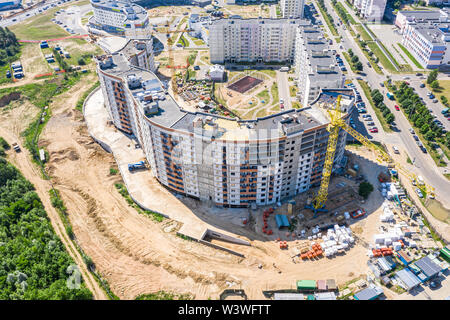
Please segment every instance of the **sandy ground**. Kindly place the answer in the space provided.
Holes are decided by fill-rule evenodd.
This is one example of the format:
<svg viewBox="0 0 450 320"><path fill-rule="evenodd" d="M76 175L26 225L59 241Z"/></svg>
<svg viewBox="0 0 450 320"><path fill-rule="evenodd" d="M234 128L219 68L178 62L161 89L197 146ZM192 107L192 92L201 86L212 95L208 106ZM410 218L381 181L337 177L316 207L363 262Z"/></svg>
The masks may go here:
<svg viewBox="0 0 450 320"><path fill-rule="evenodd" d="M0 136L4 137L9 143L18 142L22 150L19 154L11 150L8 153L8 158L35 187L38 194L43 204L54 229L57 234L66 247L69 253L72 257L79 267L86 285L91 291L96 299L106 299L107 297L96 281L92 274L88 272L81 256L76 249L73 243L69 240L62 222L56 210L51 204L48 193L51 187L49 180L42 179L42 175L38 168L32 163L30 154L24 147L21 139L20 134L29 124L37 114L38 108L26 102L15 102L2 109L0 117ZM81 85L71 90L64 94L66 99L72 95L74 99L78 99L79 95L83 92Z"/></svg>
<svg viewBox="0 0 450 320"><path fill-rule="evenodd" d="M241 258L194 242L181 239L174 234L180 225L170 219L158 224L130 207L113 186L122 179L118 176L109 176L109 168L115 165L112 156L104 151L89 137L81 113L72 109L82 91L71 91L55 100L52 117L42 135L40 144L45 146L50 155L48 167L53 182L62 194L77 241L94 262L98 270L106 279L115 293L121 298L132 299L140 294L162 290L193 294L197 299L216 298L226 288L243 288L251 299L263 299L262 290L288 288L293 288L297 279L322 279L333 278L342 283L367 272L366 247L358 244L349 250L345 255L329 259L324 258L316 261L301 262L292 259L292 250L279 250L276 243L251 230L238 227L239 234L246 234L251 243L251 247L225 244L244 254L246 258ZM362 238L370 239L376 228L379 209L353 225ZM31 165L27 168L18 163L19 169L34 183L40 186L38 192L43 201L48 202L47 188ZM379 199L375 193L366 204L366 208L379 206ZM196 207L200 214L208 214L207 210L197 204L188 204L196 200L187 199L184 204ZM2 127L1 135L13 133L13 128ZM58 217L51 216L52 221ZM262 269L257 268L261 263Z"/></svg>

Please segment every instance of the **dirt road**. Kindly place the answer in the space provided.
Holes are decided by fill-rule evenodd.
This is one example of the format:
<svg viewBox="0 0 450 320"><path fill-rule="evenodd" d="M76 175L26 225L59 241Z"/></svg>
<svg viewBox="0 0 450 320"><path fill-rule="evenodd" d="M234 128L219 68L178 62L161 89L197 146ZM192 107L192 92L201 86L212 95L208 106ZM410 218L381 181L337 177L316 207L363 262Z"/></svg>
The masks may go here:
<svg viewBox="0 0 450 320"><path fill-rule="evenodd" d="M51 204L48 192L51 188L50 181L44 180L40 171L37 167L31 160L31 156L21 143L20 134L37 114L39 109L30 104L24 103L16 107L12 106L11 110L2 113L0 117L0 135L10 142L18 142L22 150L19 154L11 150L8 153L8 160L16 166L21 172L35 187L49 217L55 231L65 246L68 252L78 266L82 274L84 281L93 294L95 299L107 299L107 297L96 281L92 274L88 271L82 258L72 242L67 235L63 224L56 209Z"/></svg>
<svg viewBox="0 0 450 320"><path fill-rule="evenodd" d="M60 192L68 211L68 215L78 242L86 253L94 262L97 270L108 282L113 292L123 299L134 299L137 295L161 290L191 294L197 299L217 298L225 288L243 288L250 299L263 299L262 290L293 288L297 279L336 279L340 284L367 272L367 249L359 244L352 248L344 255L329 259L324 258L316 261L301 262L292 258L294 241L288 250L280 250L277 244L243 228L238 232L246 234L252 246L225 245L244 254L244 259L177 236L176 231L181 227L180 223L170 220L158 223L139 213L129 205L113 186L122 179L117 175L110 175L109 169L116 166L113 157L96 144L89 135L81 114L73 109L80 95L89 86L83 81L70 91L55 98L52 107L52 117L41 136L40 145L45 147L49 153L48 170L56 187ZM64 233L64 229L57 213L51 205L48 198L49 182L42 179L40 174L31 162L28 153L11 155L11 160L35 186L58 233L83 271L88 286L100 300L106 298L84 266L81 259L72 247ZM381 211L375 207L379 200L374 195L366 204L374 206L372 214L353 225L361 237L369 241L377 227L378 217ZM1 121L0 134L10 141L17 141L20 130L11 128L8 121ZM203 216L208 215L208 209L198 205L194 199L183 199L185 204ZM164 189L158 183L154 187ZM161 191L162 196L168 193Z"/></svg>

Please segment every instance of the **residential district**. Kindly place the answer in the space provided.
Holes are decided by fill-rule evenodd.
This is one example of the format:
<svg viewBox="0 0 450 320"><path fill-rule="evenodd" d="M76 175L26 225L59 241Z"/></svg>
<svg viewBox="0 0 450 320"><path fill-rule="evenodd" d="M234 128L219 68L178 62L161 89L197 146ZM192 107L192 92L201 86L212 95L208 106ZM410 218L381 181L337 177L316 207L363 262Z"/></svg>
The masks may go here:
<svg viewBox="0 0 450 320"><path fill-rule="evenodd" d="M447 193L450 188L450 3L442 1L376 0L172 0L168 1L92 0L0 1L0 252L0 299L51 299L226 300L230 299L307 300L446 300L450 299L450 200ZM68 285L76 273L80 276L76 286Z"/></svg>

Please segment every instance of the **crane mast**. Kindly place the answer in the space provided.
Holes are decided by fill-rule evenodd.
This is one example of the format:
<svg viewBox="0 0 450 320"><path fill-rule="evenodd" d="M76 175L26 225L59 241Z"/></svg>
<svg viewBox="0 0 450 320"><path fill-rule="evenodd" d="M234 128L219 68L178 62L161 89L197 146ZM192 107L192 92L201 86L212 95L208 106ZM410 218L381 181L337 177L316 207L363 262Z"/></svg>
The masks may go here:
<svg viewBox="0 0 450 320"><path fill-rule="evenodd" d="M409 179L417 181L417 176L399 164L394 162L390 155L381 148L373 143L366 137L355 130L346 123L342 117L342 113L340 108L341 100L341 96L339 95L336 100L336 104L332 110L328 110L330 117L330 123L326 129L330 132L326 152L321 183L317 196L314 199L312 204L305 207L310 208L316 213L320 211L328 211L324 209L328 196L328 191L330 179L332 172L337 143L340 129L344 130L363 145L376 153L378 162L380 163L384 162L388 163L388 167L393 168L407 176ZM434 197L434 188L424 182L424 187L431 197Z"/></svg>

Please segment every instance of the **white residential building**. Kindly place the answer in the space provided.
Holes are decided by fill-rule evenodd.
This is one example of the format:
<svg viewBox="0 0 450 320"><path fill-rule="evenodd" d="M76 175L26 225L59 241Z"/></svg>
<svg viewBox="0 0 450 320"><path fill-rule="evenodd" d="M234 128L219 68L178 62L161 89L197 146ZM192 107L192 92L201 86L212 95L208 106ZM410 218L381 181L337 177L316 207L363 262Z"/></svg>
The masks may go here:
<svg viewBox="0 0 450 320"><path fill-rule="evenodd" d="M283 18L303 18L304 16L304 0L280 0L280 5L282 13Z"/></svg>
<svg viewBox="0 0 450 320"><path fill-rule="evenodd" d="M130 65L124 55L96 56L97 70L106 106L116 127L134 136L142 147L153 174L159 182L174 192L225 207L245 207L253 204L269 205L294 196L320 184L329 135L328 130L327 105L341 95L341 103L345 121L349 120L355 99L353 90L347 89L323 91L312 105L299 110L292 109L266 117L252 120L238 120L234 118L227 118L201 112L192 112L182 109L170 95L165 93L164 86L154 73ZM334 168L338 168L344 154L346 133L343 129L339 134L335 156Z"/></svg>
<svg viewBox="0 0 450 320"><path fill-rule="evenodd" d="M298 27L295 48L295 74L297 79L298 97L303 106L307 106L319 96L321 89L330 88L343 88L345 80L346 79L337 65L333 51L329 49L328 42L324 37L320 28L312 26Z"/></svg>
<svg viewBox="0 0 450 320"><path fill-rule="evenodd" d="M143 38L148 37L151 33L147 11L142 7L133 3L129 2L125 0L121 1L109 0L91 0L91 4L93 9L93 15L89 20L88 28L102 30L112 34L123 36L130 38Z"/></svg>
<svg viewBox="0 0 450 320"><path fill-rule="evenodd" d="M354 3L355 6L359 11L362 17L368 20L374 20L381 21L383 18L386 7L387 0L355 0Z"/></svg>
<svg viewBox="0 0 450 320"><path fill-rule="evenodd" d="M210 59L211 63L240 62L293 62L296 32L298 25L309 25L310 22L299 19L253 19L231 18L212 21L209 30L209 35Z"/></svg>
<svg viewBox="0 0 450 320"><path fill-rule="evenodd" d="M212 65L209 70L209 74L212 81L223 81L225 77L226 72L224 66L222 65Z"/></svg>

